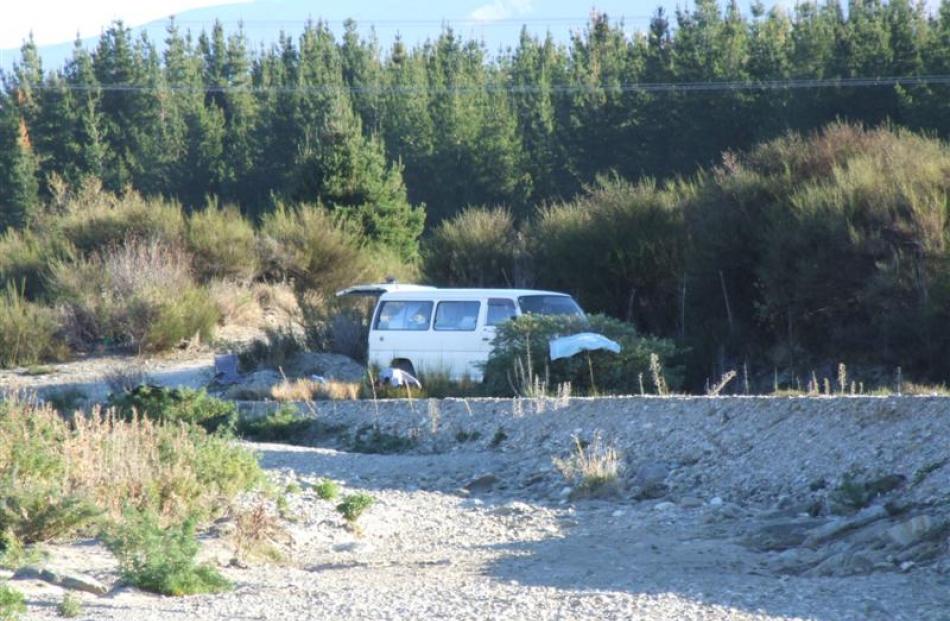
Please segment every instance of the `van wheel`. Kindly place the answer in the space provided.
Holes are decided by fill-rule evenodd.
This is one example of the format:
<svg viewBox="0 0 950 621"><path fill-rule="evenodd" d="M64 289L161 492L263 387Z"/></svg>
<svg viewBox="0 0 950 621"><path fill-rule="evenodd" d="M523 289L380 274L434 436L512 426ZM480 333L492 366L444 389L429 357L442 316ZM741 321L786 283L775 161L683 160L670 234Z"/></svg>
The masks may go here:
<svg viewBox="0 0 950 621"><path fill-rule="evenodd" d="M400 370L411 375L415 378L415 371L413 366L411 362L407 360L402 359L400 360L394 360L391 364L392 368Z"/></svg>

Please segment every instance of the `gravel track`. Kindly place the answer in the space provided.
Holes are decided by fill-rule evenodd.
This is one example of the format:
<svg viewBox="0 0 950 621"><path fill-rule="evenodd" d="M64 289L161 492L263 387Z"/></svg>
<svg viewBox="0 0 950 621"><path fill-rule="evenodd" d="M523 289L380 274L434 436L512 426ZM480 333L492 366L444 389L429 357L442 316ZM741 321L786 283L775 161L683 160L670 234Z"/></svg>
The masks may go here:
<svg viewBox="0 0 950 621"><path fill-rule="evenodd" d="M523 454L461 449L441 454L365 455L326 449L254 443L264 466L280 484L298 482L304 491L288 498L295 521L285 524L293 539L288 565L221 569L237 585L233 593L167 599L119 585L103 598L82 594L85 619L177 620L182 619L688 619L950 620L948 577L924 566L908 573L888 572L846 577L807 577L773 574L768 568L769 556L738 543L757 510L738 507L726 515L708 502L561 501L534 496L521 487L468 495L458 489L480 472L507 473L527 467ZM345 528L331 502L319 500L309 486L325 475L342 483L346 492L366 490L378 499L361 520L363 535L358 537ZM113 586L117 580L113 559L96 542L80 542L50 548L51 563L62 568L83 571ZM63 590L37 581L15 580L12 585L28 594L29 619L52 618ZM206 557L225 564L228 554L218 542L207 542Z"/></svg>

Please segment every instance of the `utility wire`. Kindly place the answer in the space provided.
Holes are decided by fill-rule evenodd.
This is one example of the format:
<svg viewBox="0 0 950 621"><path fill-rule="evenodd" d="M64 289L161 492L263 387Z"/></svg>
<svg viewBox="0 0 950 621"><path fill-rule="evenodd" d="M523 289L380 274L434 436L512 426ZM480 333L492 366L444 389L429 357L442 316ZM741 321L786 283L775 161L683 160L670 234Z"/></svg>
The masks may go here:
<svg viewBox="0 0 950 621"><path fill-rule="evenodd" d="M216 93L246 92L255 93L307 93L404 94L441 94L499 92L512 94L609 92L613 93L648 92L703 92L838 88L857 88L934 85L950 84L950 74L937 75L837 78L748 81L713 81L595 84L555 84L549 85L527 84L487 84L479 86L461 85L438 87L424 85L416 86L369 85L361 86L319 84L307 85L272 86L215 85L203 86L182 84L162 85L116 84L87 85L83 84L45 83L28 86L33 90L64 90L84 92L154 92L158 91Z"/></svg>

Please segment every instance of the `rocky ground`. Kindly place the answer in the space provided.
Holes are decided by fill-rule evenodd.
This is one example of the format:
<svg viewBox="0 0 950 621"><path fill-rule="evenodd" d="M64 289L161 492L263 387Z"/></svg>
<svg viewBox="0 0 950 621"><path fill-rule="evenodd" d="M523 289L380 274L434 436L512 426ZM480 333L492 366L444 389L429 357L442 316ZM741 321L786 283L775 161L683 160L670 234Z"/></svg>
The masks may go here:
<svg viewBox="0 0 950 621"><path fill-rule="evenodd" d="M554 476L533 455L463 446L438 454L367 455L329 449L258 444L262 462L280 484L298 483L302 491L290 494L285 528L291 537L287 562L277 565L254 563L244 569L226 566L232 554L219 540L208 540L206 553L238 587L230 594L175 599L153 596L117 584L113 560L95 541L52 547L51 563L59 569L86 572L111 588L104 597L82 594L86 619L571 619L705 619L940 620L950 618L950 577L945 566L924 563L838 577L783 569L782 552L752 541L767 525L812 519L758 506L686 495L640 500L622 496L604 500L555 499L519 482L519 475ZM330 502L318 499L311 486L326 475L344 484L345 491L366 490L378 499L361 520L361 537L347 529ZM11 583L28 594L30 619L54 617L63 589L32 578Z"/></svg>

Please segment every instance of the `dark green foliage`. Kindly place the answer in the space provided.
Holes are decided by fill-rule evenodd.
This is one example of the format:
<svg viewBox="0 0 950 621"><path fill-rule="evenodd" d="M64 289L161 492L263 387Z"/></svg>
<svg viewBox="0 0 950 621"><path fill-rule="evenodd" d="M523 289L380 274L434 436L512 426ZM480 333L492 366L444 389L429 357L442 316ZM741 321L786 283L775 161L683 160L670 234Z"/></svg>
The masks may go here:
<svg viewBox="0 0 950 621"><path fill-rule="evenodd" d="M238 353L240 366L244 372L251 372L258 369L277 369L285 367L290 363L294 356L303 350L303 344L298 336L289 330L277 329L266 329L265 334L265 339L257 339Z"/></svg>
<svg viewBox="0 0 950 621"><path fill-rule="evenodd" d="M456 433L456 441L460 443L464 443L475 442L481 437L481 433L478 431L471 431L461 430Z"/></svg>
<svg viewBox="0 0 950 621"><path fill-rule="evenodd" d="M319 498L326 500L333 500L339 496L340 490L340 486L334 481L328 479L324 479L314 486L314 489Z"/></svg>
<svg viewBox="0 0 950 621"><path fill-rule="evenodd" d="M283 406L264 417L249 419L245 418L240 421L237 430L238 435L247 439L261 442L302 443L309 437L309 433L313 427L314 420L300 416L293 406Z"/></svg>
<svg viewBox="0 0 950 621"><path fill-rule="evenodd" d="M356 522L367 509L374 503L374 499L371 495L364 493L349 494L343 498L341 503L337 505L336 509L344 518L347 522L352 524Z"/></svg>
<svg viewBox="0 0 950 621"><path fill-rule="evenodd" d="M179 525L172 525L162 528L156 515L148 511L138 512L129 510L124 516L123 522L113 528L106 538L107 545L119 560L122 577L131 584L141 589L164 595L178 596L202 593L216 593L232 589L232 585L212 565L195 563L200 546L195 535L196 520L189 518Z"/></svg>
<svg viewBox="0 0 950 621"><path fill-rule="evenodd" d="M82 613L82 603L78 596L72 593L66 592L57 607L57 612L60 617L67 618L74 618L80 616Z"/></svg>
<svg viewBox="0 0 950 621"><path fill-rule="evenodd" d="M387 454L403 453L410 450L415 446L416 442L413 438L396 435L385 432L375 425L365 425L357 430L352 439L351 450L358 453Z"/></svg>
<svg viewBox="0 0 950 621"><path fill-rule="evenodd" d="M65 343L59 334L60 330L55 312L51 309L26 300L18 289L11 282L0 294L0 368L28 365L62 359L66 352Z"/></svg>
<svg viewBox="0 0 950 621"><path fill-rule="evenodd" d="M23 594L4 583L0 583L0 621L17 621L21 615L26 613L25 599Z"/></svg>
<svg viewBox="0 0 950 621"><path fill-rule="evenodd" d="M501 426L499 427L493 436L491 441L489 445L492 448L497 448L508 439L508 435Z"/></svg>
<svg viewBox="0 0 950 621"><path fill-rule="evenodd" d="M520 253L520 242L511 213L504 208L486 209L469 208L455 216L440 223L426 245L424 270L428 278L440 285L451 284L455 286L482 287L514 285Z"/></svg>
<svg viewBox="0 0 950 621"><path fill-rule="evenodd" d="M675 388L681 384L682 369L678 360L681 356L672 342L667 340L640 336L632 325L601 315L592 315L585 319L561 316L547 316L528 314L509 321L498 327L493 350L485 369L485 385L492 394L503 395L519 394L526 383L531 384L534 380L529 373L552 390L563 382L570 382L574 392L603 392L633 394L640 392L638 378L642 373L648 385L650 376L649 365L650 354L657 354L665 366L664 374L668 383ZM551 361L548 356L548 343L551 338L589 331L602 334L622 345L621 354L603 351L583 352L571 358ZM591 374L595 383L591 387Z"/></svg>
<svg viewBox="0 0 950 621"><path fill-rule="evenodd" d="M0 486L0 532L9 532L20 541L27 544L42 541L46 541L74 533L78 530L91 524L102 514L101 510L82 498L74 496L61 496L55 486L38 483L19 484L6 479Z"/></svg>
<svg viewBox="0 0 950 621"><path fill-rule="evenodd" d="M203 390L196 390L184 388L171 388L148 385L141 385L128 392L110 395L109 405L128 418L135 414L159 421L192 425L199 425L209 432L227 433L234 430L238 416L235 404L212 397Z"/></svg>

